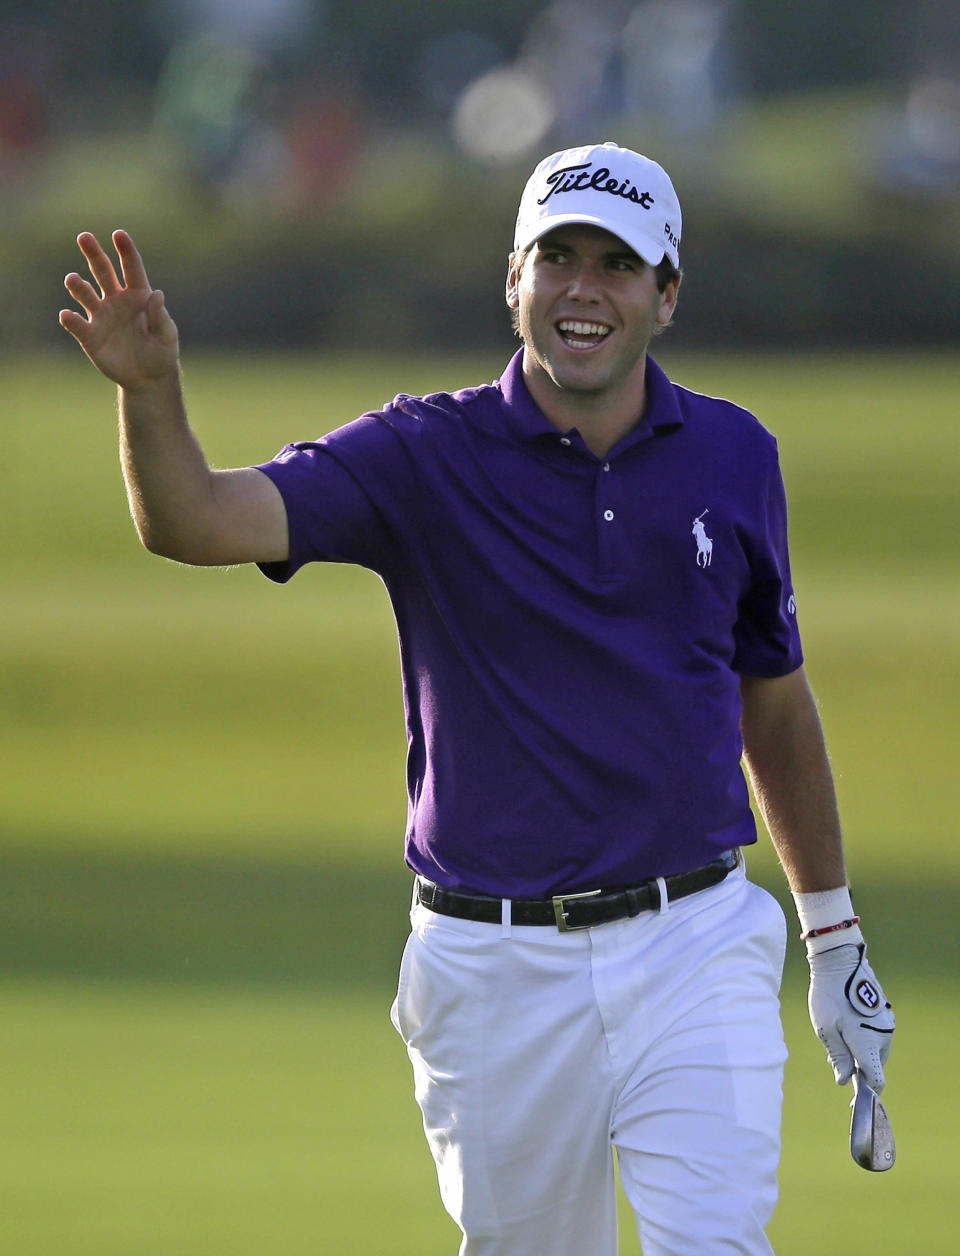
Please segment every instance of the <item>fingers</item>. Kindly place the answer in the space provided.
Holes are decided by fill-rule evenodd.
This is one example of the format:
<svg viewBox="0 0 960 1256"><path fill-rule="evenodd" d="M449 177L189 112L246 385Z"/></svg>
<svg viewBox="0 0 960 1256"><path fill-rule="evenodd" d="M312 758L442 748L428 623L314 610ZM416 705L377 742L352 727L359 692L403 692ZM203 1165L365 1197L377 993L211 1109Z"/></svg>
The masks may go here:
<svg viewBox="0 0 960 1256"><path fill-rule="evenodd" d="M828 1061L834 1073L836 1084L845 1085L850 1081L854 1068L854 1059L838 1029L829 1031L822 1026L818 1031L818 1036L821 1040L826 1050Z"/></svg>
<svg viewBox="0 0 960 1256"><path fill-rule="evenodd" d="M856 1064L869 1086L879 1094L885 1087L885 1071L884 1067L890 1051L890 1037L881 1038L877 1042L865 1039L857 1045L856 1053ZM869 1026L866 1032L870 1033Z"/></svg>
<svg viewBox="0 0 960 1256"><path fill-rule="evenodd" d="M89 325L86 319L76 311L65 309L59 312L59 324L76 339L82 343L85 332Z"/></svg>
<svg viewBox="0 0 960 1256"><path fill-rule="evenodd" d="M883 1091L885 1084L885 1077L883 1068L875 1063L866 1060L861 1062L861 1071L867 1083L878 1095Z"/></svg>
<svg viewBox="0 0 960 1256"><path fill-rule="evenodd" d="M859 1068L869 1086L879 1094L885 1085L884 1066L890 1050L889 1036L874 1035L878 1041L871 1040L872 1027L867 1025L853 1026L839 1024L829 1029L822 1027L818 1030L818 1036L825 1047L829 1063L834 1073L836 1083L841 1086L849 1083L855 1070Z"/></svg>
<svg viewBox="0 0 960 1256"><path fill-rule="evenodd" d="M93 360L96 347L101 339L96 324L92 319L88 319L74 310L64 309L59 312L59 323L74 339L88 356Z"/></svg>
<svg viewBox="0 0 960 1256"><path fill-rule="evenodd" d="M149 289L150 285L141 256L129 234L123 230L115 230L112 236L113 241L118 253L125 282L128 288L144 288Z"/></svg>
<svg viewBox="0 0 960 1256"><path fill-rule="evenodd" d="M88 315L92 317L101 304L101 297L90 283L78 274L72 273L67 275L64 281L64 285L72 297L81 305Z"/></svg>
<svg viewBox="0 0 960 1256"><path fill-rule="evenodd" d="M117 293L124 288L149 290L150 286L142 259L131 237L126 231L117 230L112 233L112 239L120 260L120 278L111 259L93 233L83 232L76 239L104 298Z"/></svg>
<svg viewBox="0 0 960 1256"><path fill-rule="evenodd" d="M85 310L87 318L71 309L61 310L59 314L60 325L74 337L82 346L87 342L92 320L101 301L93 286L77 274L73 273L66 276L64 283L69 293Z"/></svg>
<svg viewBox="0 0 960 1256"><path fill-rule="evenodd" d="M854 1069L854 1060L850 1055L837 1059L831 1057L830 1062L833 1069L836 1083L841 1086L849 1083L853 1075Z"/></svg>
<svg viewBox="0 0 960 1256"><path fill-rule="evenodd" d="M89 232L83 232L77 238L77 243L87 262L92 275L96 279L104 298L120 291L121 285L113 264L95 236Z"/></svg>

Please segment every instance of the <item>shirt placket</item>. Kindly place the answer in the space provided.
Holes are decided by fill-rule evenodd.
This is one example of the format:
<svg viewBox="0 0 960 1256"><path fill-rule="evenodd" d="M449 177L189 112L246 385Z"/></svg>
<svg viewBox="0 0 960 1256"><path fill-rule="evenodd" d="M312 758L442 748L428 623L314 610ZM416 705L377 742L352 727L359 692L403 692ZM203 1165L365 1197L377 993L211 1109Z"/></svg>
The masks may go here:
<svg viewBox="0 0 960 1256"><path fill-rule="evenodd" d="M598 559L597 572L600 580L614 580L618 578L623 550L623 531L624 521L621 517L619 497L619 476L611 461L604 461L596 466L594 491L594 513Z"/></svg>

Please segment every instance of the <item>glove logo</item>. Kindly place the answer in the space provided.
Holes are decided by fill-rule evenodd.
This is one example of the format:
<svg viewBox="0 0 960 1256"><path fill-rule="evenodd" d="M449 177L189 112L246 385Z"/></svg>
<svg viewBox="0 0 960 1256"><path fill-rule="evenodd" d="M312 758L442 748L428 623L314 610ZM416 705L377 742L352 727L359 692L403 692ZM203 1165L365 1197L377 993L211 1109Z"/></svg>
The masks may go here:
<svg viewBox="0 0 960 1256"><path fill-rule="evenodd" d="M865 1007L871 1010L875 1010L879 1007L881 1002L879 993L877 989L870 981L864 979L856 986L855 993L857 998L863 1003Z"/></svg>

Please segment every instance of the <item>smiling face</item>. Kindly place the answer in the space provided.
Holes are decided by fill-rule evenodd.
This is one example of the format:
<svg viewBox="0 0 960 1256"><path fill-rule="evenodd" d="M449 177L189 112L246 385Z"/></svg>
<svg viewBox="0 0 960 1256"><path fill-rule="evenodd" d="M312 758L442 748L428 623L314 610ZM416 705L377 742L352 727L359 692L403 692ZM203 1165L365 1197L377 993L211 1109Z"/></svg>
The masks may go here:
<svg viewBox="0 0 960 1256"><path fill-rule="evenodd" d="M530 391L548 418L568 420L581 411L588 415L602 406L606 412L632 406L642 399L646 349L656 327L669 322L677 300L678 282L670 281L662 293L658 290L656 271L616 236L600 228L583 224L556 227L533 246L519 270L512 257L507 283L507 304L517 311L520 334L524 343L524 375Z"/></svg>

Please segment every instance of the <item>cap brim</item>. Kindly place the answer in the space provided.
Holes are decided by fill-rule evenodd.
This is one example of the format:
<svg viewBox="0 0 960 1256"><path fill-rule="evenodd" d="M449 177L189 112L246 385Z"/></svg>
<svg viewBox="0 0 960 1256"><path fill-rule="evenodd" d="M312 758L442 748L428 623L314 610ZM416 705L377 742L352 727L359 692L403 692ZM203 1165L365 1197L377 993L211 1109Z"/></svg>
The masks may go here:
<svg viewBox="0 0 960 1256"><path fill-rule="evenodd" d="M581 224L595 226L614 235L651 266L657 266L666 256L666 249L648 236L637 233L631 238L619 231L613 231L608 223L598 217L580 213L556 215L538 222L535 231L526 233L525 237L515 240L515 251L527 250L540 239L554 229L564 226Z"/></svg>

